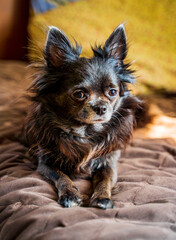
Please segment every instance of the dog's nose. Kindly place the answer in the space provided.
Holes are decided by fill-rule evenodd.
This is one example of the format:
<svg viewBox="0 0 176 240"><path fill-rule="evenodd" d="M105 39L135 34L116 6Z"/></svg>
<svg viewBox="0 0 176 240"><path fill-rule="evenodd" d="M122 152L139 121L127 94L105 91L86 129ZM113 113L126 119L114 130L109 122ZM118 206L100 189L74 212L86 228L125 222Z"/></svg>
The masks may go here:
<svg viewBox="0 0 176 240"><path fill-rule="evenodd" d="M103 106L98 106L94 107L94 110L97 114L101 116L105 114L107 110L107 108L104 104Z"/></svg>

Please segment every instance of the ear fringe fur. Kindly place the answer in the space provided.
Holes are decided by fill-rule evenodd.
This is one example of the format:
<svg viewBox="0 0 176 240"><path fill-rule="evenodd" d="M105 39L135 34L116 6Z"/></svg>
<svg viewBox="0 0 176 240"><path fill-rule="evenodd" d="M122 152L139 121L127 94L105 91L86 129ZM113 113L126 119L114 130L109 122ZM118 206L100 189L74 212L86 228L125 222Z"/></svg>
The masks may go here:
<svg viewBox="0 0 176 240"><path fill-rule="evenodd" d="M124 64L122 60L120 62L116 64L115 69L120 79L120 81L127 83L134 84L136 81L135 76L133 74L136 72L135 71L131 69L131 63L126 63ZM106 46L102 47L101 45L95 45L95 47L91 47L94 54L94 57L101 58L106 60L110 58L109 56L108 49ZM114 61L118 61L116 60L114 59ZM114 58L112 57L111 57L112 59ZM127 48L126 51L127 53Z"/></svg>

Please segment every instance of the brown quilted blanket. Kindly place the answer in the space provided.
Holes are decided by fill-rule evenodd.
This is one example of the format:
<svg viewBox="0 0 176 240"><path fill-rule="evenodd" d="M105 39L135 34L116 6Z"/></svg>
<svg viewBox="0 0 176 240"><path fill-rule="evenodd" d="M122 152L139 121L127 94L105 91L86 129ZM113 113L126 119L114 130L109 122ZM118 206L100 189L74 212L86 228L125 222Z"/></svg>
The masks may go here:
<svg viewBox="0 0 176 240"><path fill-rule="evenodd" d="M120 159L118 167L118 181L113 190L113 199L116 206L112 209L106 210L84 207L78 207L66 209L57 204L57 193L54 187L49 183L44 180L40 174L36 172L36 166L31 160L28 154L28 149L24 146L20 140L20 131L25 113L26 105L25 101L19 97L27 82L28 71L24 64L14 63L0 63L0 176L0 239L5 240L32 240L69 240L77 240L81 239L88 240L108 239L112 240L151 239L155 240L176 239L176 149L175 142L170 139L140 139L135 138ZM81 179L77 179L76 183L84 194L91 195L91 182Z"/></svg>

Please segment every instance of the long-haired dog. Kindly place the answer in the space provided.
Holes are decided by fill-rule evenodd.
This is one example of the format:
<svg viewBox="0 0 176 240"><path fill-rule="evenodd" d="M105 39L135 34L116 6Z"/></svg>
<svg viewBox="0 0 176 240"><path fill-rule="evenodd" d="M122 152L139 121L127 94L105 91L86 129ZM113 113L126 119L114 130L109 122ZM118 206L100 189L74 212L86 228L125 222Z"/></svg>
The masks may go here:
<svg viewBox="0 0 176 240"><path fill-rule="evenodd" d="M90 199L89 206L105 209L113 206L111 198L111 190L117 180L117 162L120 155L120 151L125 148L132 135L136 120L136 113L141 104L139 99L131 95L127 85L134 82L133 71L129 70L130 65L123 62L127 53L126 35L123 25L119 25L112 33L103 46L97 46L93 49L93 57L89 58L80 57L81 47L76 43L74 47L67 37L62 31L55 27L50 27L47 38L44 54L44 63L40 72L30 88L32 105L27 118L25 127L27 138L32 150L38 159L38 171L53 182L58 191L58 203L65 207L69 207L81 205L83 200L79 190L72 181L74 177L81 175L83 173L89 174L92 178L94 192Z"/></svg>

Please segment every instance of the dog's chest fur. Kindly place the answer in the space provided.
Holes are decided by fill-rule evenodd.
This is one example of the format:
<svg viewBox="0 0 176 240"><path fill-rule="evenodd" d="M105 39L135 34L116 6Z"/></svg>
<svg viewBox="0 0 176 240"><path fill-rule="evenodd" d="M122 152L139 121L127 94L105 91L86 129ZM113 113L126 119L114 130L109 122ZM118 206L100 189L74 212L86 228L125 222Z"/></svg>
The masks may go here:
<svg viewBox="0 0 176 240"><path fill-rule="evenodd" d="M80 171L84 171L91 174L94 168L99 168L107 164L107 160L105 156L110 153L119 149L119 142L115 140L114 133L109 130L107 133L105 127L101 124L92 125L84 126L76 128L72 128L65 136L60 138L60 145L59 147L61 152L68 158L68 163L66 159L63 167L67 167L67 171L73 172L73 169L71 169L70 162L74 163L74 167L75 173L79 173Z"/></svg>

